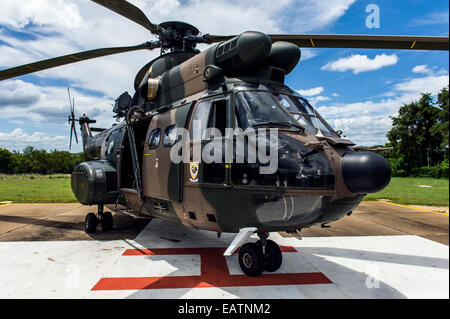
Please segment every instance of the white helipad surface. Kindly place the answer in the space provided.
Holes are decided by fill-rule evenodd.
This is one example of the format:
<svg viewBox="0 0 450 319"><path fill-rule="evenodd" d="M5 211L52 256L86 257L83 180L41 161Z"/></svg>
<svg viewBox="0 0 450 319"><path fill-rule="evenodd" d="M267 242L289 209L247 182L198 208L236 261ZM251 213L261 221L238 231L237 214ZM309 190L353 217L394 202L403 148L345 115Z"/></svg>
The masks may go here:
<svg viewBox="0 0 450 319"><path fill-rule="evenodd" d="M220 265L221 256L213 249L202 249L208 247L226 248L235 235L224 233L219 240L215 233L188 229L159 220L154 220L134 240L90 241L0 242L0 298L318 298L449 298L449 247L417 236L309 237L300 241L294 238L284 238L274 232L270 237L281 246L291 246L296 249L283 253L283 266L273 275L266 273L256 280L241 274L236 253ZM206 278L202 271L216 267L226 275L209 274ZM301 284L292 284L291 278L300 280Z"/></svg>

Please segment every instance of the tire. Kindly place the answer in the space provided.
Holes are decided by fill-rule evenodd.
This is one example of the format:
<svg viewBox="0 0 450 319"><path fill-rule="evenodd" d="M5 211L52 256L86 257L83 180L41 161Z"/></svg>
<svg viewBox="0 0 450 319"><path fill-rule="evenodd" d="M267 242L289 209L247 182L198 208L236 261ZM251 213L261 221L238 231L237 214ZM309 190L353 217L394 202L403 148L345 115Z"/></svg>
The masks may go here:
<svg viewBox="0 0 450 319"><path fill-rule="evenodd" d="M266 240L265 259L265 263L264 270L271 272L273 272L279 269L282 263L282 254L279 246L274 241L270 240Z"/></svg>
<svg viewBox="0 0 450 319"><path fill-rule="evenodd" d="M252 277L257 277L262 273L264 266L265 262L264 257L261 246L255 243L247 243L242 246L239 251L239 263L241 268L244 273Z"/></svg>
<svg viewBox="0 0 450 319"><path fill-rule="evenodd" d="M102 227L102 231L108 231L112 230L113 226L113 218L111 213L109 212L104 212L102 217L102 221L101 225Z"/></svg>
<svg viewBox="0 0 450 319"><path fill-rule="evenodd" d="M98 222L96 215L94 213L90 213L86 215L85 222L85 232L88 233L95 233L97 228Z"/></svg>

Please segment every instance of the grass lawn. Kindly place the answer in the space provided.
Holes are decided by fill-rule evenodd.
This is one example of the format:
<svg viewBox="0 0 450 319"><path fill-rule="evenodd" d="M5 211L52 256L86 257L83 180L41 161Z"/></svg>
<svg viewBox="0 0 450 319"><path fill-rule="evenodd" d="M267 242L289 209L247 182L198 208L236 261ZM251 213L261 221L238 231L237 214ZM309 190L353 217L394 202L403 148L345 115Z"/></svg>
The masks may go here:
<svg viewBox="0 0 450 319"><path fill-rule="evenodd" d="M449 180L447 179L426 178L412 177L393 177L389 185L383 190L377 193L367 195L364 200L388 199L396 203L403 204L428 205L433 206L449 206ZM433 186L431 187L419 187L421 186Z"/></svg>
<svg viewBox="0 0 450 319"><path fill-rule="evenodd" d="M35 174L13 175L6 175L0 174L0 202L5 201L12 201L18 203L38 203L61 202L76 202L76 199L72 192L70 184L70 175L56 174L58 175L41 175ZM393 177L387 188L380 192L366 196L364 200L388 199L396 203L437 206L449 206L449 179L444 179L401 177ZM431 187L419 187L419 185L433 186Z"/></svg>
<svg viewBox="0 0 450 319"><path fill-rule="evenodd" d="M70 175L65 175L61 174L51 175L26 174L20 175L6 175L0 174L0 202L5 201L10 201L18 203L40 203L63 202L76 202L76 199L72 192L70 182Z"/></svg>

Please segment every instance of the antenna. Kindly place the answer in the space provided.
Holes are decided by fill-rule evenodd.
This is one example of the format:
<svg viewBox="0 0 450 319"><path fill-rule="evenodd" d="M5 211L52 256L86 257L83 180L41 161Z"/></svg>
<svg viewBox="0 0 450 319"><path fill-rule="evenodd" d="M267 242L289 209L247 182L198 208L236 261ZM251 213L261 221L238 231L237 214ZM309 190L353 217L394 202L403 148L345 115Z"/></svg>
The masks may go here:
<svg viewBox="0 0 450 319"><path fill-rule="evenodd" d="M316 134L314 135L317 137L324 137L324 136L321 130L320 131L320 126L318 122L319 121L316 111L314 107L312 107L313 111L314 111L316 126L317 126L317 130L318 130Z"/></svg>
<svg viewBox="0 0 450 319"><path fill-rule="evenodd" d="M342 128L343 134L342 138L343 136L343 138L347 138L347 136L345 132L345 129L342 119L339 106L337 103L336 105L338 112Z"/></svg>

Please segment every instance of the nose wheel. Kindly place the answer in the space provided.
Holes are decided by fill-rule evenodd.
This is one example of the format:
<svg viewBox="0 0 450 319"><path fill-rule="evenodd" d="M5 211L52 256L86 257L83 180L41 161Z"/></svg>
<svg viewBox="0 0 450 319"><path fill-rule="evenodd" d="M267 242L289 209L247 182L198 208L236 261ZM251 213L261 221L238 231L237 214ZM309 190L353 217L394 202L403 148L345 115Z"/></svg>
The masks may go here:
<svg viewBox="0 0 450 319"><path fill-rule="evenodd" d="M89 213L86 215L85 222L85 232L88 233L95 233L98 225L100 225L102 229L102 231L107 231L112 230L113 226L113 218L111 213L109 212L104 212L103 209L103 205L98 205L98 210L97 215L93 213Z"/></svg>
<svg viewBox="0 0 450 319"><path fill-rule="evenodd" d="M268 234L264 233L265 234L258 234L260 238L256 243L247 243L242 246L239 251L239 263L241 268L244 273L250 276L255 277L259 276L264 270L271 272L273 272L279 269L282 263L282 256L280 247L273 241L267 239Z"/></svg>

